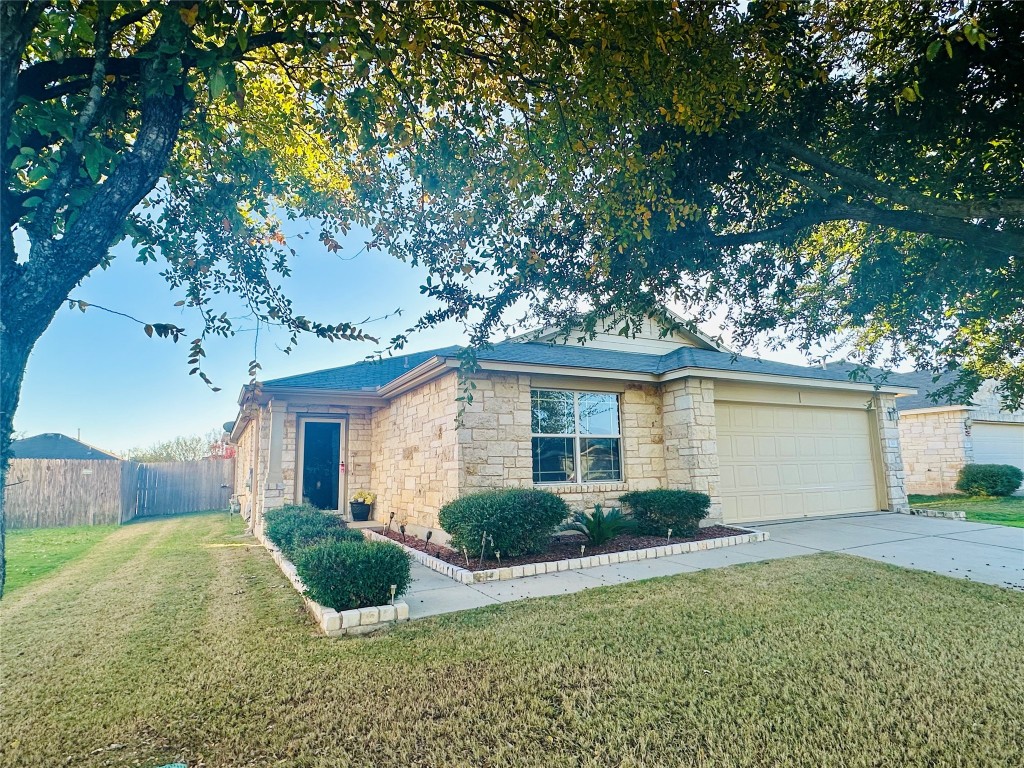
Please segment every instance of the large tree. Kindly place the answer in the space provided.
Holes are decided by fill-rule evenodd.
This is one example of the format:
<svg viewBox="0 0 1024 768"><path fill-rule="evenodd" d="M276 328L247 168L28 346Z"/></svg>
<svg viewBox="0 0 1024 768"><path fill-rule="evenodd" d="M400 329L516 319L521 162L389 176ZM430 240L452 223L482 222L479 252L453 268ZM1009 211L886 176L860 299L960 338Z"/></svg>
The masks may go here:
<svg viewBox="0 0 1024 768"><path fill-rule="evenodd" d="M408 202L401 231L409 234L391 250L427 262L438 274L430 290L446 299L458 295L497 323L501 309L523 302L573 326L581 308L640 315L669 299L683 303L696 318L727 305L731 327L742 345L769 333L769 344L798 343L809 351L821 342L867 363L896 363L909 358L920 367L960 372L941 397L966 398L984 378L997 378L1008 405L1021 404L1024 381L1024 4L1009 2L892 2L888 0L830 0L826 2L751 2L744 10L731 3L612 4L582 9L494 6L510 27L545 31L519 41L513 57L521 81L496 97L501 103L469 130L455 122L422 139L406 163L426 194ZM485 290L471 290L453 265L495 276ZM487 53L504 62L500 38ZM395 172L392 192L408 182Z"/></svg>
<svg viewBox="0 0 1024 768"><path fill-rule="evenodd" d="M82 2L0 3L0 170L3 174L0 237L0 465L4 468L24 367L32 347L85 275L110 261L112 245L128 237L142 260L157 262L198 319L187 360L201 377L204 337L233 332L217 294L237 293L260 321L334 340L363 336L348 322L320 323L297 315L278 284L294 254L278 223L285 218L309 218L328 250L356 223L373 231L371 244L431 270L424 290L441 301L415 328L449 317L472 320L477 343L505 324L511 307L566 324L612 311L636 319L668 300L683 302L698 319L725 302L741 342L767 330L804 344L844 338L870 360L880 346L937 368L958 367L962 392L994 374L1012 403L1024 392L1022 292L1022 11L1011 2L683 2L384 2ZM145 333L178 338L185 329L146 319Z"/></svg>

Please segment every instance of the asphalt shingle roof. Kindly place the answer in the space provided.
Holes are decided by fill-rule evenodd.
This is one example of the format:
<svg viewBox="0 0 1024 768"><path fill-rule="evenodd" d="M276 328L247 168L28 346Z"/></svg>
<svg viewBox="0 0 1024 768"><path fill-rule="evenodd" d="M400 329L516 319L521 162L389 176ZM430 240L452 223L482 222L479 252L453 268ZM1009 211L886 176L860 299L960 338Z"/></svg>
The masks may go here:
<svg viewBox="0 0 1024 768"><path fill-rule="evenodd" d="M864 381L864 377L852 378L850 373L857 367L851 364L831 365L827 368L801 366L735 355L731 353L683 346L664 355L626 352L582 346L512 341L497 344L478 353L478 360L595 369L657 375L685 368L696 368L843 382ZM375 361L366 361L346 366L265 381L264 387L288 387L317 389L372 390L382 387L432 357L454 358L462 348L452 346ZM881 384L902 384L891 376Z"/></svg>
<svg viewBox="0 0 1024 768"><path fill-rule="evenodd" d="M44 433L12 442L11 447L12 457L20 459L64 459L87 460L121 460L118 456L111 454L60 433Z"/></svg>
<svg viewBox="0 0 1024 768"><path fill-rule="evenodd" d="M265 387L288 387L318 389L359 390L374 390L390 382L434 356L448 357L456 355L462 349L458 345L377 360L363 361L350 365L274 379L263 382Z"/></svg>
<svg viewBox="0 0 1024 768"><path fill-rule="evenodd" d="M941 399L937 401L928 395L953 381L957 374L953 372L943 372L935 381L935 374L929 371L916 371L911 373L893 374L891 378L893 382L903 386L914 387L918 389L918 394L897 398L896 403L898 410L902 411L925 408L931 408L952 405L972 405L969 401L965 403L952 402L948 399Z"/></svg>

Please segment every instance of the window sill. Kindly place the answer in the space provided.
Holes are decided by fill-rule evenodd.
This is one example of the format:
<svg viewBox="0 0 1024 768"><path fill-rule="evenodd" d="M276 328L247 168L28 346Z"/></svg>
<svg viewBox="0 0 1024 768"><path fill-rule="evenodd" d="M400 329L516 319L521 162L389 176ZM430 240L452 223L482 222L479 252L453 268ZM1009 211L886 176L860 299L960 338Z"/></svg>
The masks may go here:
<svg viewBox="0 0 1024 768"><path fill-rule="evenodd" d="M534 483L534 487L539 490L543 490L558 494L607 492L628 491L628 484L624 481L608 482L566 483Z"/></svg>

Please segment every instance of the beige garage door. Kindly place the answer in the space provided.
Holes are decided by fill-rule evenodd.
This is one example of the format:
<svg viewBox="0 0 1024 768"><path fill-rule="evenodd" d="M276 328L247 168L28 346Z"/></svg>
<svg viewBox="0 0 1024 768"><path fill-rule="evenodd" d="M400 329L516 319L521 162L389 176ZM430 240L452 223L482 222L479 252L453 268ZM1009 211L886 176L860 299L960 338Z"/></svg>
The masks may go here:
<svg viewBox="0 0 1024 768"><path fill-rule="evenodd" d="M986 422L975 422L972 428L972 436L974 459L976 463L1010 464L1024 469L1024 424L1017 424Z"/></svg>
<svg viewBox="0 0 1024 768"><path fill-rule="evenodd" d="M875 467L872 448L871 414L862 409L715 402L724 519L727 523L872 511L878 509Z"/></svg>

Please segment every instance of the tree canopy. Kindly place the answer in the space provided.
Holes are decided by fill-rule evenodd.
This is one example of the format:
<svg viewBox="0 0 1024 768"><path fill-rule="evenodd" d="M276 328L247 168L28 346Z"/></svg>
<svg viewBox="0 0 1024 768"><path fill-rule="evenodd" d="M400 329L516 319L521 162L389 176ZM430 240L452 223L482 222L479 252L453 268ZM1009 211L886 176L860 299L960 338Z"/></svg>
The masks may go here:
<svg viewBox="0 0 1024 768"><path fill-rule="evenodd" d="M212 430L205 434L184 435L155 443L147 447L136 447L128 450L124 455L125 459L142 463L197 461L208 459L230 458L234 453L222 440L222 430Z"/></svg>
<svg viewBox="0 0 1024 768"><path fill-rule="evenodd" d="M91 270L108 265L113 244L128 239L142 262L156 262L196 319L194 329L143 318L146 334L186 340L189 370L202 378L206 336L232 334L232 321L218 300L231 293L246 303L257 321L335 341L368 337L351 319L298 316L280 285L296 252L281 230L283 220L309 219L323 247L332 251L355 225L371 231L370 245L430 270L422 291L439 301L410 331L453 317L472 324L474 342L481 343L519 318L594 328L601 313L635 320L671 301L683 304L697 322L722 305L741 344L770 331L773 343L843 343L868 363L912 357L919 365L962 372L951 394L965 395L985 377L998 378L1010 405L1024 396L1024 282L1021 262L1024 216L1024 8L1013 2L862 0L647 2L454 0L326 2L224 0L174 4L151 0L0 3L0 356L0 466L4 467L27 354L62 305L89 309L72 291ZM401 347L408 333L381 344Z"/></svg>

